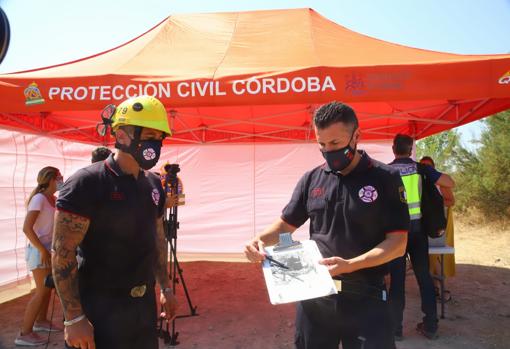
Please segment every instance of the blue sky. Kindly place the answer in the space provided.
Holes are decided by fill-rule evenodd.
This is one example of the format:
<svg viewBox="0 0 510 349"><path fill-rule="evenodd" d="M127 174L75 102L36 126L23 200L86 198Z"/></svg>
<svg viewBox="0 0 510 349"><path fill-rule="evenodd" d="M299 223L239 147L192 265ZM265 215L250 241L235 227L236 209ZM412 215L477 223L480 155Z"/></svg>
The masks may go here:
<svg viewBox="0 0 510 349"><path fill-rule="evenodd" d="M419 48L464 54L510 53L510 0L429 0L425 1L407 0L321 0L311 1L295 0L249 1L215 0L203 1L187 0L183 1L131 0L73 0L0 0L0 5L7 14L11 27L11 43L7 55L0 66L0 74L46 66L81 58L115 47L146 31L173 13L239 11L265 9L310 7L331 20L352 30L384 40ZM464 143L479 135L481 124L477 122L461 127Z"/></svg>

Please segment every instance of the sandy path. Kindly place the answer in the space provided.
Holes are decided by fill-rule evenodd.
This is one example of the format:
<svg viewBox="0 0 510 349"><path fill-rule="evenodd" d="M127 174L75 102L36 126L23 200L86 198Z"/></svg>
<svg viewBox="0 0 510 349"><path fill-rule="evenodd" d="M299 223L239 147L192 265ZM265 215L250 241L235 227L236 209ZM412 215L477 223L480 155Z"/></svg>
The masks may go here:
<svg viewBox="0 0 510 349"><path fill-rule="evenodd" d="M510 348L510 231L501 232L495 227L473 227L466 225L458 225L456 230L457 276L449 280L447 287L452 293L452 300L446 306L446 318L440 322L439 339L435 341L426 340L414 331L415 324L421 320L415 277L408 277L408 304L405 315L404 341L396 343L399 349L442 348L461 349ZM184 275L193 303L198 306L199 316L179 319L177 323L180 343L176 348L187 349L230 349L293 348L294 316L294 305L273 306L269 303L259 265L243 263L209 262L187 262L182 264ZM28 295L0 305L0 348L14 348L13 341L17 331ZM62 333L51 336L50 348L62 348ZM185 298L181 295L181 313L189 313ZM55 314L62 314L57 304Z"/></svg>

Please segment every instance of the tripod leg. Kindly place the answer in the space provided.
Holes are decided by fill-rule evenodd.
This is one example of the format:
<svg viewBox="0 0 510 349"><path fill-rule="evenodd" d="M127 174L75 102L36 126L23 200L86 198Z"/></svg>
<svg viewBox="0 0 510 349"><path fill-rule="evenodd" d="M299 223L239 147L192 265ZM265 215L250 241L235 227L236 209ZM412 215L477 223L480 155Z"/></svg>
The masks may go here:
<svg viewBox="0 0 510 349"><path fill-rule="evenodd" d="M192 316L196 315L196 311L197 307L193 305L182 273L183 272L179 264L176 253L176 242L170 244L171 246L171 252L172 256L171 259L173 259L174 271L174 276L177 280L177 276L176 271L178 274L184 290L190 311L190 315Z"/></svg>
<svg viewBox="0 0 510 349"><path fill-rule="evenodd" d="M171 345L175 345L179 344L178 339L179 334L176 330L176 319L185 317L198 315L196 312L196 306L193 306L188 291L177 257L177 229L179 228L179 224L177 221L177 206L169 210L170 216L165 215L164 221L165 235L170 246L169 261L169 279L172 280L172 291L175 296L176 292L176 286L179 282L179 277L182 283L187 300L190 309L191 315L176 316L172 321L171 325L172 329L170 334L169 327L169 322L166 322L166 329L163 334L165 339L165 343L169 343Z"/></svg>
<svg viewBox="0 0 510 349"><path fill-rule="evenodd" d="M177 271L177 266L175 256L176 258L175 250L176 248L174 238L168 240L170 247L169 270L169 276L172 281L172 291L175 296L176 292L176 286L178 282ZM171 334L169 333L169 345L178 345L179 343L177 340L179 334L176 330L175 317L171 324ZM167 333L168 332L168 322L167 325Z"/></svg>
<svg viewBox="0 0 510 349"><path fill-rule="evenodd" d="M160 316L158 320L158 324L157 328L158 332L158 337L163 339L165 344L178 345L177 338L178 333L175 332L175 323L176 322L172 321L172 330L170 333L170 322L165 319L165 318ZM173 266L173 255L171 252L167 257L167 263L168 267L169 279L172 280L172 287L173 293L175 296L175 282L174 278L175 272ZM165 312L165 308L163 304L161 304L160 312L162 313ZM169 242L171 240L166 240ZM172 246L169 247L172 249Z"/></svg>

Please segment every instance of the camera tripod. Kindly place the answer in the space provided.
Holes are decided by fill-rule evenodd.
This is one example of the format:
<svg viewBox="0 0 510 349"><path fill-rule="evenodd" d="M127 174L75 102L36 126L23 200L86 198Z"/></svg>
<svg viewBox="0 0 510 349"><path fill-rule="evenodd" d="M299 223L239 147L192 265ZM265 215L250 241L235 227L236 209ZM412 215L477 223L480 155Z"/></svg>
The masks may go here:
<svg viewBox="0 0 510 349"><path fill-rule="evenodd" d="M177 231L179 228L179 223L177 219L178 208L176 204L175 206L167 209L164 215L164 227L165 233L170 249L169 259L168 263L169 267L169 277L172 282L172 291L175 296L176 292L176 285L181 282L189 308L190 314L186 315L179 315L172 320L171 331L169 329L169 322L166 322L166 330L163 325L163 319L160 319L159 328L159 336L164 339L165 344L174 346L179 344L178 339L179 332L176 331L175 325L176 319L193 316L197 316L197 307L193 305L180 266L177 257ZM164 168L166 172L164 192L179 195L179 182L177 176L180 169L178 164L167 164Z"/></svg>

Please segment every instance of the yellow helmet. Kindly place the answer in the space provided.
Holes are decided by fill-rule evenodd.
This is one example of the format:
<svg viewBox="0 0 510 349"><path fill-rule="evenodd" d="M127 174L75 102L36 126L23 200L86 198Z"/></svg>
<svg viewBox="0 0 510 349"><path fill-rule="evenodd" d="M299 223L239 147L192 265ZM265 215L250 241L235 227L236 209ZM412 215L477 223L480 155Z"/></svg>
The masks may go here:
<svg viewBox="0 0 510 349"><path fill-rule="evenodd" d="M115 112L112 118L112 122L111 126L114 131L120 126L125 125L131 125L155 129L163 132L167 135L172 135L169 127L167 113L165 108L159 100L151 96L143 95L141 96L133 97L126 100L116 107Z"/></svg>

